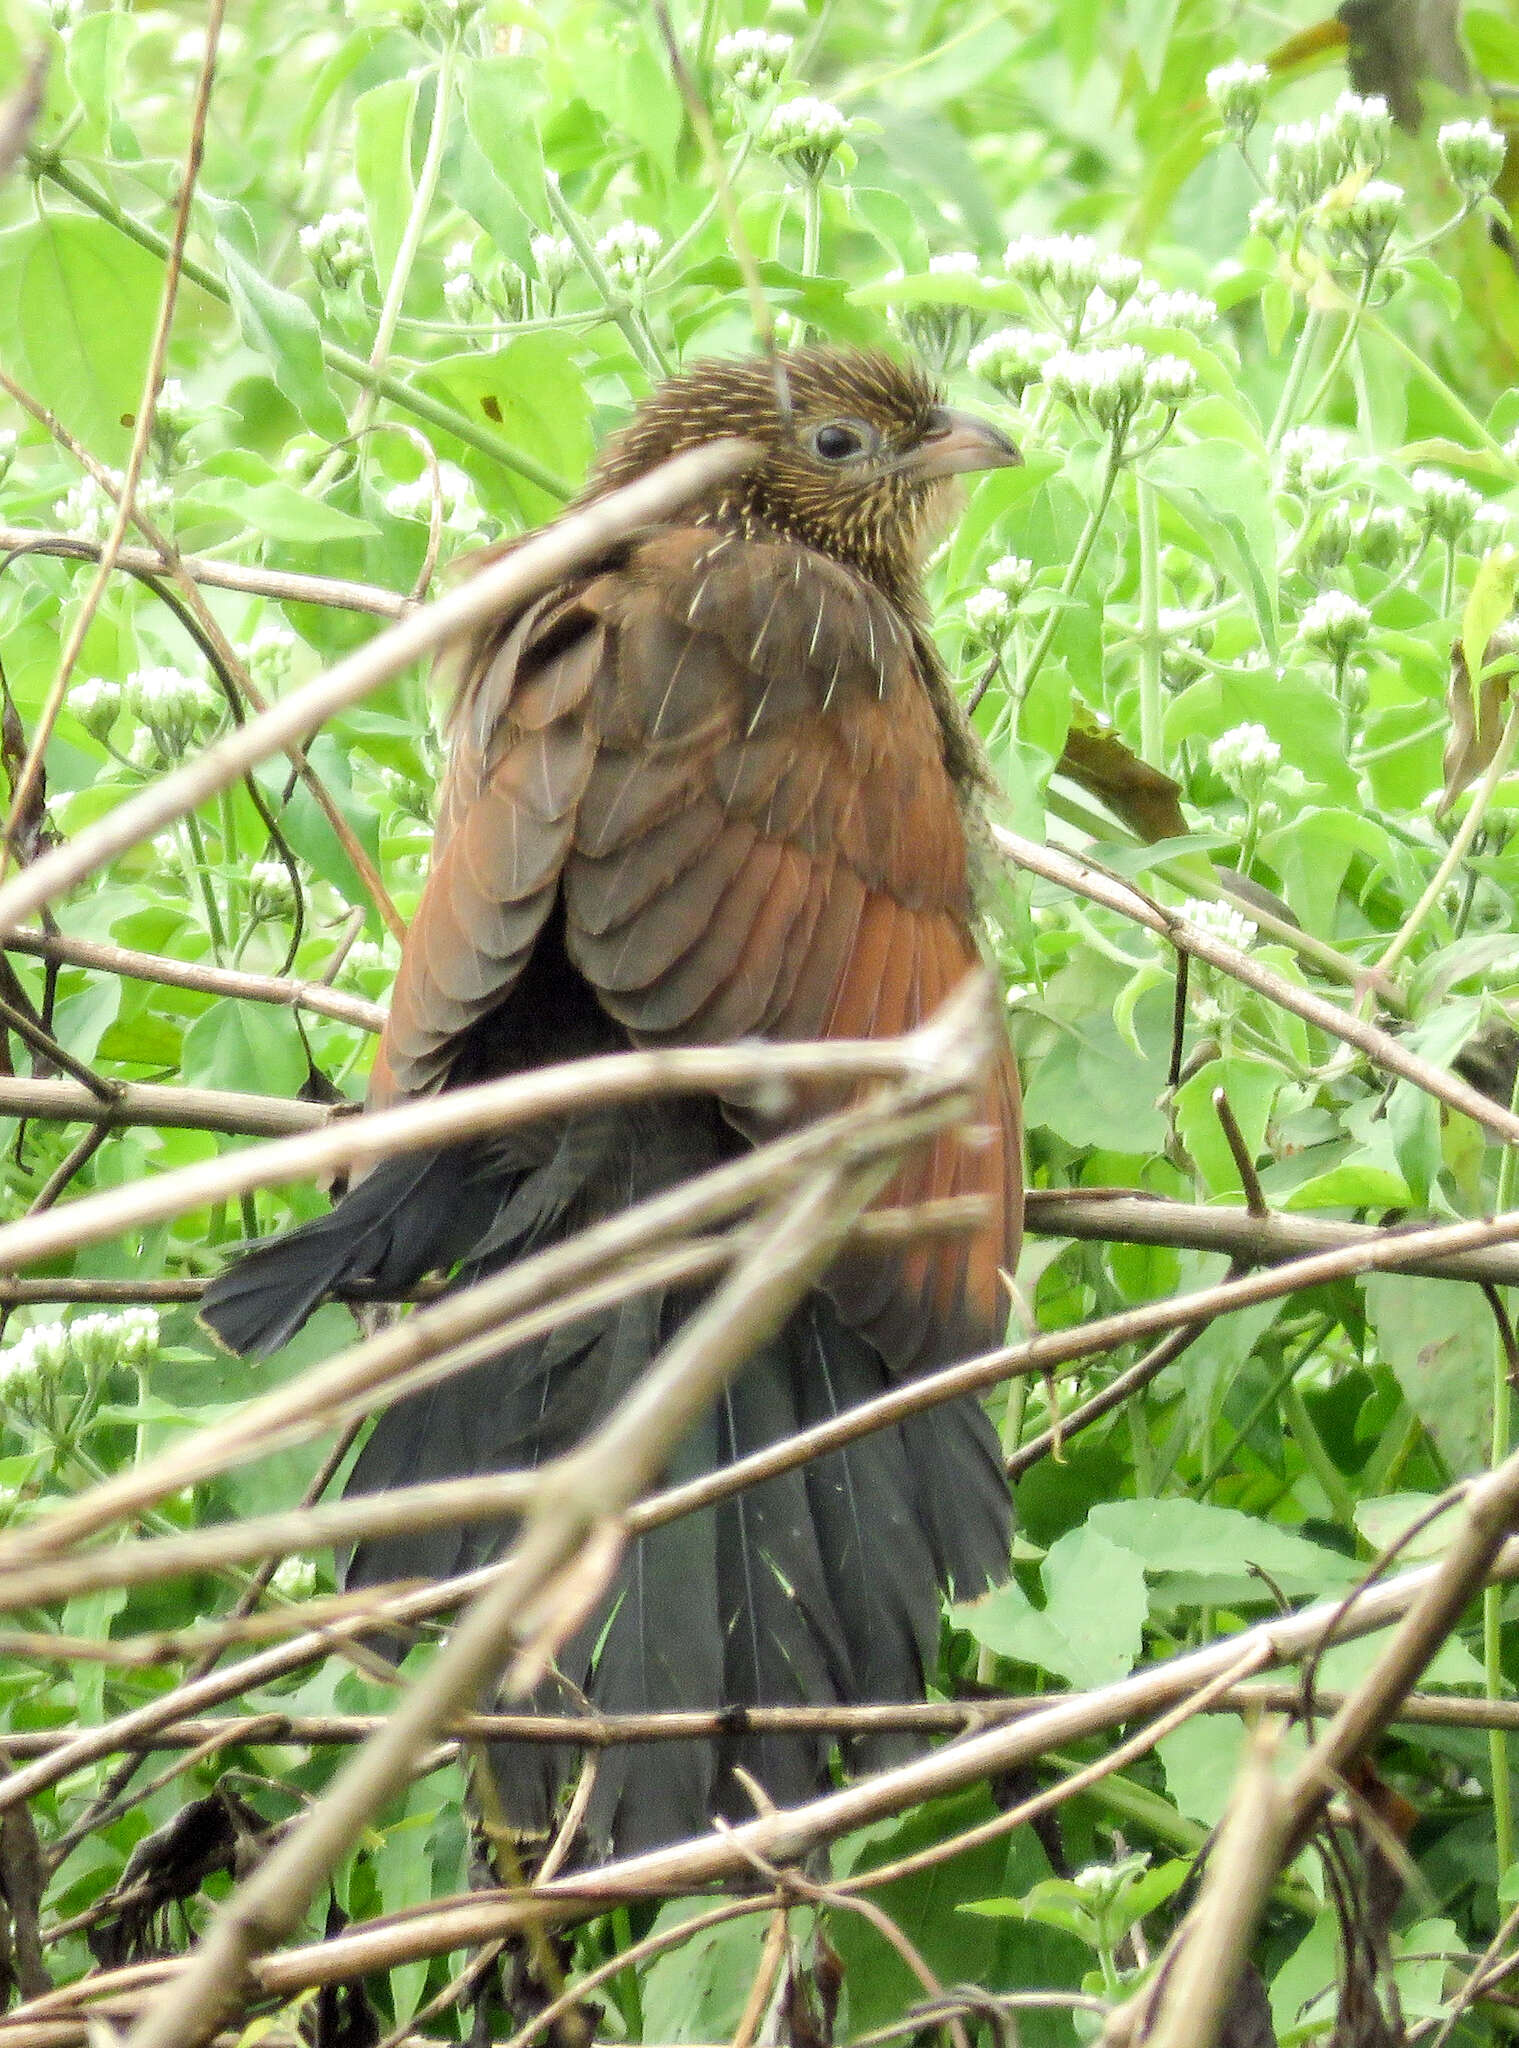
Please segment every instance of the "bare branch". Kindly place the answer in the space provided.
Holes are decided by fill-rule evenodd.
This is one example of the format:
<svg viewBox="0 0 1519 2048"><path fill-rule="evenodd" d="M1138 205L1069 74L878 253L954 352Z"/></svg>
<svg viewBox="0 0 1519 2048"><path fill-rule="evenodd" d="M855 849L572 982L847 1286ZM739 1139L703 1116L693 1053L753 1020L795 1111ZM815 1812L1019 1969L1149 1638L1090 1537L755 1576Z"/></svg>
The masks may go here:
<svg viewBox="0 0 1519 2048"><path fill-rule="evenodd" d="M258 565L193 556L177 556L173 560L146 546L121 546L114 555L115 567L144 578L171 576L176 569L196 583L241 592L277 602L309 603L392 619L405 615L411 600L383 587L334 578L299 574ZM11 526L0 522L0 555L35 554L86 561L100 561L105 546L70 533Z"/></svg>
<svg viewBox="0 0 1519 2048"><path fill-rule="evenodd" d="M103 1095L75 1080L22 1078L0 1075L0 1116L93 1124L109 1129L136 1127L182 1128L273 1138L325 1128L347 1113L341 1106L315 1104L292 1098L246 1095L230 1090L186 1088L148 1083L115 1083L113 1094ZM56 1215L72 1215L82 1202Z"/></svg>

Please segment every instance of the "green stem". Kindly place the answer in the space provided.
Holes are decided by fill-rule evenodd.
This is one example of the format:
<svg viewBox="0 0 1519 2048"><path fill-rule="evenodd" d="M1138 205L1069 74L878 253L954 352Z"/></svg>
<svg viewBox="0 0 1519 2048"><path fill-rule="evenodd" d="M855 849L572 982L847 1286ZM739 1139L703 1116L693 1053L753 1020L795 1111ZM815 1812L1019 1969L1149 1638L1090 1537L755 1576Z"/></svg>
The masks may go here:
<svg viewBox="0 0 1519 2048"><path fill-rule="evenodd" d="M807 179L802 185L803 229L803 242L801 268L804 275L817 276L819 267L821 243L821 182L816 179Z"/></svg>
<svg viewBox="0 0 1519 2048"><path fill-rule="evenodd" d="M1419 900L1378 961L1374 971L1379 974L1390 973L1404 955L1449 880L1468 852L1499 784L1507 772L1519 742L1519 699L1511 708L1497 750L1443 858ZM1473 678L1472 688L1475 702L1481 679Z"/></svg>
<svg viewBox="0 0 1519 2048"><path fill-rule="evenodd" d="M1309 309L1297 343L1280 399L1266 438L1267 453L1274 453L1293 418L1311 359L1319 337L1323 316L1317 309Z"/></svg>
<svg viewBox="0 0 1519 2048"><path fill-rule="evenodd" d="M1375 271L1371 267L1364 273L1360 292L1355 303L1346 313L1345 325L1311 398L1303 409L1305 419L1315 419L1328 396L1359 331L1361 322L1368 307Z"/></svg>
<svg viewBox="0 0 1519 2048"><path fill-rule="evenodd" d="M383 374L393 343L398 320L435 197L447 136L454 85L456 50L451 40L442 51L435 79L434 103L425 155L389 279L369 359L369 367L376 376ZM381 393L373 384L363 389L350 422L350 431L356 438L363 435L372 423Z"/></svg>
<svg viewBox="0 0 1519 2048"><path fill-rule="evenodd" d="M1136 524L1139 559L1139 637L1140 755L1145 764L1158 768L1162 766L1162 719L1163 715L1162 646L1159 619L1159 529L1157 497L1154 488L1136 472Z"/></svg>
<svg viewBox="0 0 1519 2048"><path fill-rule="evenodd" d="M1235 1431L1228 1445L1212 1462L1202 1476L1189 1490L1195 1498L1206 1498L1220 1477L1228 1469L1264 1414L1278 1403L1294 1376L1336 1328L1336 1317L1326 1315L1311 1332L1300 1350L1288 1359Z"/></svg>
<svg viewBox="0 0 1519 2048"><path fill-rule="evenodd" d="M1109 444L1107 464L1097 500L1091 509L1062 579L1059 594L1063 599L1072 595L1086 567L1110 504L1122 464L1121 443L1115 440ZM1063 607L1058 605L1051 608L1019 674L1012 712L1024 701L1035 677L1049 653L1063 617Z"/></svg>
<svg viewBox="0 0 1519 2048"><path fill-rule="evenodd" d="M537 460L460 411L417 390L392 373L375 371L363 358L318 335L321 354L328 367L356 384L373 388L397 407L447 434L553 496L565 501L573 494L571 485ZM28 162L35 173L51 180L83 206L142 248L163 259L169 255L168 240L106 199L68 167L38 153L29 153ZM206 266L186 254L182 266L184 275L219 303L230 307L231 297L225 282Z"/></svg>
<svg viewBox="0 0 1519 2048"><path fill-rule="evenodd" d="M1289 1379L1282 1392L1283 1417L1290 1429L1307 1466L1324 1494L1331 1513L1347 1529L1355 1529L1354 1497L1345 1479L1330 1457L1308 1411L1303 1395L1294 1380Z"/></svg>
<svg viewBox="0 0 1519 2048"><path fill-rule="evenodd" d="M224 963L226 946L224 930L210 877L209 864L198 818L192 810L185 815L184 825L191 852L191 864L195 870L202 894L214 959L219 965Z"/></svg>
<svg viewBox="0 0 1519 2048"><path fill-rule="evenodd" d="M1409 369L1440 397L1460 422L1467 435L1486 452L1501 459L1512 473L1513 459L1474 413L1423 356L1375 314L1368 314L1363 323L1365 330L1389 345Z"/></svg>
<svg viewBox="0 0 1519 2048"><path fill-rule="evenodd" d="M572 246L611 318L623 334L633 352L653 380L660 381L669 375L669 368L648 327L647 322L609 278L579 218L565 201L557 174L545 170L545 190L550 210Z"/></svg>

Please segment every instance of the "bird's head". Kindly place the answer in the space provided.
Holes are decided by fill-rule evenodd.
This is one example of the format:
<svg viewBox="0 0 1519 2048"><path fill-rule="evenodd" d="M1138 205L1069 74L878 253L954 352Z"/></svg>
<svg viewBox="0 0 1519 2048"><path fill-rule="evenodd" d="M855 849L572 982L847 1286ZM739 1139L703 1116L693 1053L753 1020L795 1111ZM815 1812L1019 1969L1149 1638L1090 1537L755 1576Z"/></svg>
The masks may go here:
<svg viewBox="0 0 1519 2048"><path fill-rule="evenodd" d="M658 388L604 450L590 488L595 495L628 482L681 450L732 434L756 440L764 451L760 460L687 515L750 532L787 534L861 571L894 596L906 598L915 587L920 553L945 511L952 478L966 472L1015 465L1022 459L1013 443L987 420L947 408L928 376L883 354L818 347L764 357L705 360Z"/></svg>

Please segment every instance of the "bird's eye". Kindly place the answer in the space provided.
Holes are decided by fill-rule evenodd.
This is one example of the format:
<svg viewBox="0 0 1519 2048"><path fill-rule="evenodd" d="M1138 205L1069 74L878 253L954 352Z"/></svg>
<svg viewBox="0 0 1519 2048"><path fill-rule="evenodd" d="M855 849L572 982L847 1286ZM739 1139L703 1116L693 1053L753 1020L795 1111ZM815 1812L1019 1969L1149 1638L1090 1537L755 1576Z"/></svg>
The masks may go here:
<svg viewBox="0 0 1519 2048"><path fill-rule="evenodd" d="M809 438L812 450L818 457L829 462L841 462L864 452L867 444L866 430L853 423L842 421L831 421L823 424L814 429Z"/></svg>

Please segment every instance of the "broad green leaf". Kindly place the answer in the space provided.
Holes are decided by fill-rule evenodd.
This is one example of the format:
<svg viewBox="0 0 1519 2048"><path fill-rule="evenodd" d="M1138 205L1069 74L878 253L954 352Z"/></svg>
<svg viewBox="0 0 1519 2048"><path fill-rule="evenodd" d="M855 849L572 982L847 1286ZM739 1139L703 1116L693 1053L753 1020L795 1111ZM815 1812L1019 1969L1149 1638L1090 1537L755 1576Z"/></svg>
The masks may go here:
<svg viewBox="0 0 1519 2048"><path fill-rule="evenodd" d="M124 457L138 404L162 290L162 263L101 219L52 211L37 220L0 235L0 352L12 374L49 408L97 457L119 463Z"/></svg>
<svg viewBox="0 0 1519 2048"><path fill-rule="evenodd" d="M544 189L542 153L536 124L543 86L537 65L522 58L502 57L472 64L466 76L464 87L465 120L471 139L505 189L535 227L549 227L550 221Z"/></svg>
<svg viewBox="0 0 1519 2048"><path fill-rule="evenodd" d="M1493 1348L1498 1340L1490 1312L1479 1291L1463 1283L1389 1274L1368 1276L1362 1285L1367 1311L1382 1351L1408 1402L1432 1436L1453 1477L1461 1477L1486 1468L1491 1451L1491 1400Z"/></svg>
<svg viewBox="0 0 1519 2048"><path fill-rule="evenodd" d="M363 93L354 105L354 164L363 197L373 256L382 291L387 288L415 194L411 158L412 133L424 82L429 83L428 105L436 93L436 74L428 81L418 72L409 77L390 80Z"/></svg>
<svg viewBox="0 0 1519 2048"><path fill-rule="evenodd" d="M240 208L220 202L206 202L218 224L216 246L236 318L245 343L264 359L275 383L312 430L336 439L346 431L346 423L328 378L317 321L308 306L293 293L272 283L241 244L248 240L248 221Z"/></svg>
<svg viewBox="0 0 1519 2048"><path fill-rule="evenodd" d="M1136 1556L1147 1573L1182 1573L1202 1576L1256 1566L1291 1589L1312 1595L1332 1593L1354 1580L1356 1570L1351 1560L1275 1524L1211 1503L1181 1497L1099 1503L1090 1513L1087 1526Z"/></svg>
<svg viewBox="0 0 1519 2048"><path fill-rule="evenodd" d="M184 1036L183 1077L191 1085L248 1093L294 1097L306 1078L307 1065L293 1015L263 1005L230 1001L216 1005L192 1024Z"/></svg>

